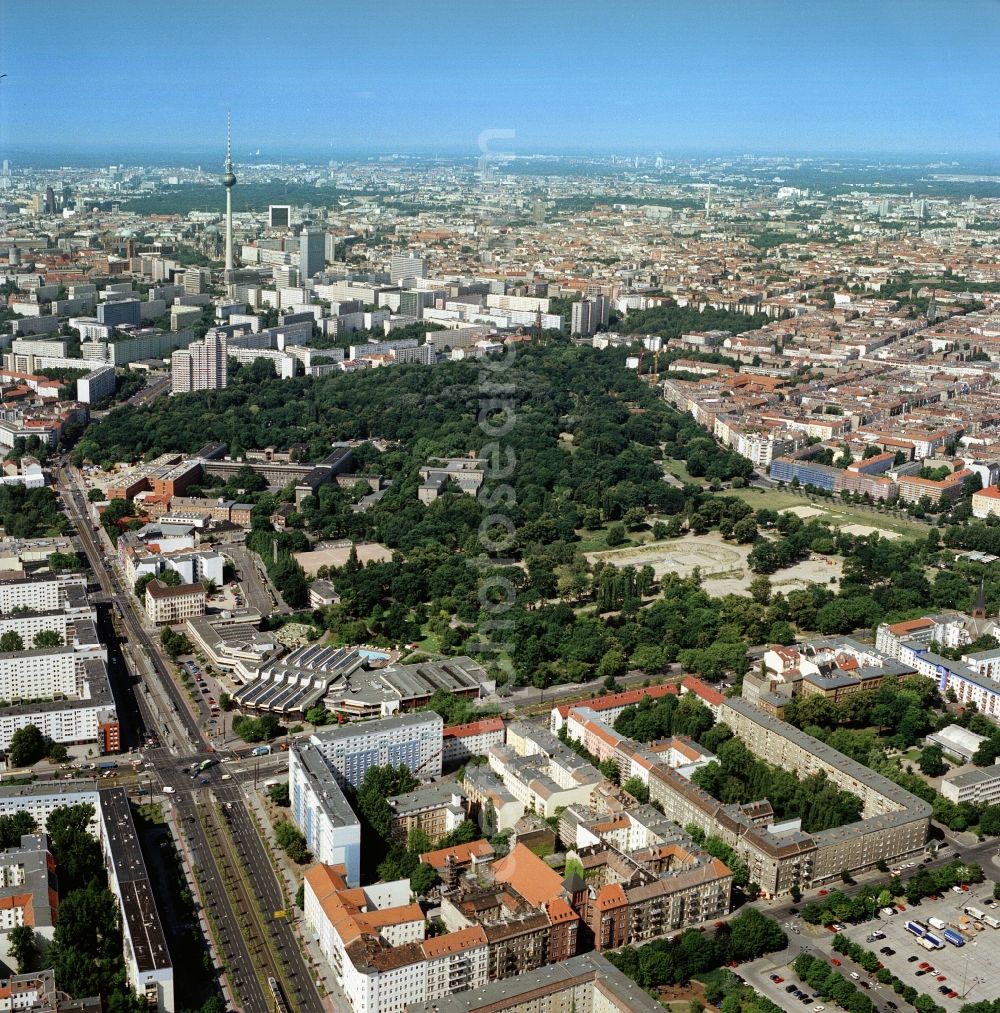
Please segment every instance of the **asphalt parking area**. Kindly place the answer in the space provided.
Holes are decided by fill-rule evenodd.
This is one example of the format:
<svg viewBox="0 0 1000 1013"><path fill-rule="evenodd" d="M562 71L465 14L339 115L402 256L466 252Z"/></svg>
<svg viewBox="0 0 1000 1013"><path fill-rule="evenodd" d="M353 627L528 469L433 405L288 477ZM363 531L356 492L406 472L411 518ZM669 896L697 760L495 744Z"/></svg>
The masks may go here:
<svg viewBox="0 0 1000 1013"><path fill-rule="evenodd" d="M959 895L949 891L935 900L925 899L918 905L888 918L846 927L844 934L867 949L874 951L886 967L906 983L929 995L948 1010L957 1009L966 1002L996 998L1000 993L1000 930L986 927L979 933L971 926L971 919L961 923L965 905L972 904L991 915L1000 915L1000 908L994 910L987 906L991 899L989 892L980 888L980 897L973 891ZM960 948L946 942L941 950L927 950L919 945L916 937L904 927L910 918L927 924L932 916L952 926L957 925L960 933L968 942ZM938 991L943 984L959 994L951 1000ZM875 931L884 932L886 939L867 942L867 936ZM844 971L859 970L848 960L833 952L832 956L844 960ZM923 962L930 964L936 973L916 974ZM882 954L880 950L887 946L896 951L893 956ZM879 998L891 998L892 992L883 987ZM860 978L874 983L873 977L861 972ZM931 927L933 934L943 940L943 932ZM945 975L946 982L937 981L939 975ZM910 962L912 955L919 959Z"/></svg>

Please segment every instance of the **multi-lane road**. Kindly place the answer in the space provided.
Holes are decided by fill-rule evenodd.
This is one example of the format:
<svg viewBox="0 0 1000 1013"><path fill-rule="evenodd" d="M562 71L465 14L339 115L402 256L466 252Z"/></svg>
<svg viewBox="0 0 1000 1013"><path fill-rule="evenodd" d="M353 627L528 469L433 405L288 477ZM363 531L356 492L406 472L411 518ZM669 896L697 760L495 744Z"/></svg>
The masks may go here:
<svg viewBox="0 0 1000 1013"><path fill-rule="evenodd" d="M145 749L146 777L166 788L185 842L184 854L196 879L216 946L232 990L247 1013L268 1013L275 1007L265 980L272 975L281 983L290 1010L318 1013L326 1009L317 991L288 920L281 914L289 906L261 836L247 809L243 792L250 790L261 766L281 765L283 755L252 761L215 753L153 639L134 610L134 598L115 569L89 516L85 493L70 468L56 471L64 508L76 528L103 595L121 625L137 679L131 677L115 651L111 651L112 676L120 718L140 725L146 734L155 732L167 745ZM192 771L208 758L226 761L192 777Z"/></svg>

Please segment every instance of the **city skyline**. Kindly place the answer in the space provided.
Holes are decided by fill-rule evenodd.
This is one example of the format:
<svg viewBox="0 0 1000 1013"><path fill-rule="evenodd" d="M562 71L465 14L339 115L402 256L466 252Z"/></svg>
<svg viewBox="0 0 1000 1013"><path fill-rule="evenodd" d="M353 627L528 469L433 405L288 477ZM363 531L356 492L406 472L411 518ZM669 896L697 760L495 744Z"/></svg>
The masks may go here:
<svg viewBox="0 0 1000 1013"><path fill-rule="evenodd" d="M228 109L234 117L234 159L270 161L388 152L475 156L484 131L500 132L490 150L530 153L741 151L985 154L1000 151L1000 120L984 97L997 93L1000 75L991 47L1000 26L1000 3L972 0L957 19L951 6L925 0L904 9L890 2L844 2L819 17L813 7L772 0L750 4L641 3L612 12L594 2L507 5L502 16L472 10L457 18L448 3L356 5L344 10L297 2L280 13L257 0L241 4L236 27L228 3L206 10L186 0L153 18L141 7L113 1L93 11L58 0L42 6L43 33L37 11L7 4L0 12L0 148L6 157L53 152L118 160L144 151L149 161L174 153L222 161L221 137Z"/></svg>

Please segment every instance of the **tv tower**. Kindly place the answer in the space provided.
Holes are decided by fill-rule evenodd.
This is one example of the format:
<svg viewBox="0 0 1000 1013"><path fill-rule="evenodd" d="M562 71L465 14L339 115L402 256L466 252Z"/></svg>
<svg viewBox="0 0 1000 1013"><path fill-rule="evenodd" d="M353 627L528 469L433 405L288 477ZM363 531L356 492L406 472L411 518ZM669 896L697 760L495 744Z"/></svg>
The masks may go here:
<svg viewBox="0 0 1000 1013"><path fill-rule="evenodd" d="M234 267L233 256L232 201L232 189L237 181L233 169L231 145L231 116L227 111L227 153L224 173L221 180L226 192L225 256L225 272L224 279L226 284L231 284L233 280Z"/></svg>

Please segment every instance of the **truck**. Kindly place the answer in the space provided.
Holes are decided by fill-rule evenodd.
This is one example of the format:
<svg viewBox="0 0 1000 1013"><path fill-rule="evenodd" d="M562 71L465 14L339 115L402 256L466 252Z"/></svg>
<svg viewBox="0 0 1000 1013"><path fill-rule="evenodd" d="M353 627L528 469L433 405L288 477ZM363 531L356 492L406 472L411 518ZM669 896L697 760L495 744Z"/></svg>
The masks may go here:
<svg viewBox="0 0 1000 1013"><path fill-rule="evenodd" d="M965 905L964 911L970 916L975 919L982 920L984 917L984 912L972 905Z"/></svg>
<svg viewBox="0 0 1000 1013"><path fill-rule="evenodd" d="M944 930L943 934L946 941L957 947L961 947L965 945L965 939L960 933L952 929L949 928Z"/></svg>
<svg viewBox="0 0 1000 1013"><path fill-rule="evenodd" d="M928 932L919 942L923 944L930 944L924 948L939 950L944 948L944 944L940 938Z"/></svg>
<svg viewBox="0 0 1000 1013"><path fill-rule="evenodd" d="M932 951L939 948L929 939L925 937L921 937L916 940L919 945L928 950Z"/></svg>
<svg viewBox="0 0 1000 1013"><path fill-rule="evenodd" d="M941 919L936 917L930 917L928 920L930 926L934 928L939 930L943 930L947 927L945 922Z"/></svg>
<svg viewBox="0 0 1000 1013"><path fill-rule="evenodd" d="M250 754L252 756L258 756L269 755L271 752L271 746L266 744L255 747Z"/></svg>
<svg viewBox="0 0 1000 1013"><path fill-rule="evenodd" d="M984 915L983 920L985 924L994 929L1000 928L1000 921L995 917L991 915Z"/></svg>
<svg viewBox="0 0 1000 1013"><path fill-rule="evenodd" d="M98 769L103 771L110 770L117 770L119 765L116 761L105 761L98 763Z"/></svg>
<svg viewBox="0 0 1000 1013"><path fill-rule="evenodd" d="M904 928L919 938L923 937L926 931L924 926L917 922L910 920L905 923Z"/></svg>

